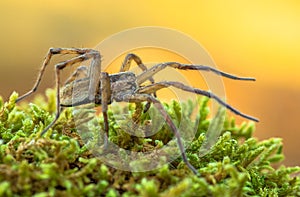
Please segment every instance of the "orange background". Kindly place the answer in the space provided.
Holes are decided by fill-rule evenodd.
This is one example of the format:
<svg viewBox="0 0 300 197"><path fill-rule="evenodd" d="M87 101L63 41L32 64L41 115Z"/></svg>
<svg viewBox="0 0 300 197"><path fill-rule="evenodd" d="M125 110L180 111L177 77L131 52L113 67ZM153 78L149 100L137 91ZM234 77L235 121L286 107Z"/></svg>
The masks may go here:
<svg viewBox="0 0 300 197"><path fill-rule="evenodd" d="M254 76L258 81L254 83L233 82L229 80L224 80L227 94L227 101L242 111L260 118L255 135L260 139L272 137L282 137L284 142L284 149L286 156L285 165L300 165L300 153L299 149L300 131L297 121L300 121L300 0L289 0L261 1L257 0L249 1L174 1L113 1L91 0L87 1L73 0L60 1L56 0L33 1L2 0L0 4L0 45L1 49L0 58L0 94L6 99L13 90L23 93L32 86L44 56L49 47L93 47L102 40L110 35L129 28L143 26L161 26L176 29L192 37L204 46L214 59L219 69L242 76ZM41 87L39 92L43 93L46 87L54 87L54 74L50 67L47 71L47 76Z"/></svg>

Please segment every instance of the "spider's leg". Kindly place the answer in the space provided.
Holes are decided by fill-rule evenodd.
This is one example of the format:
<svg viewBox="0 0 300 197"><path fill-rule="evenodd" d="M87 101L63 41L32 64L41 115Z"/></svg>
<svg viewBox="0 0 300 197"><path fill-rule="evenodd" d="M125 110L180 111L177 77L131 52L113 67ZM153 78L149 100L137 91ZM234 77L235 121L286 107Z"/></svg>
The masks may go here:
<svg viewBox="0 0 300 197"><path fill-rule="evenodd" d="M143 87L140 87L139 92L140 93L149 94L160 89L170 87L168 86L172 86L185 91L194 93L205 96L211 98L215 100L220 104L233 112L238 115L247 119L252 120L258 122L259 120L251 116L245 114L241 112L234 108L212 93L210 92L195 88L191 87L179 82L169 81L163 81L161 82L160 82Z"/></svg>
<svg viewBox="0 0 300 197"><path fill-rule="evenodd" d="M133 115L132 116L133 121L136 125L137 124L140 122L140 118L142 114L142 113L144 110L143 111L143 107L142 103L137 102L136 104L135 102L136 107ZM147 104L149 103L150 104L148 101Z"/></svg>
<svg viewBox="0 0 300 197"><path fill-rule="evenodd" d="M83 78L87 78L88 76L88 72L87 74L88 68L85 66L79 66L73 74L72 72L72 75L65 81L64 85L68 84L76 80L76 79Z"/></svg>
<svg viewBox="0 0 300 197"><path fill-rule="evenodd" d="M45 58L41 68L38 76L34 85L31 90L19 97L16 101L17 102L18 102L23 99L30 95L36 91L40 83L47 65L48 65L53 55L62 54L74 54L81 55L89 52L93 49L87 49L69 48L50 48Z"/></svg>
<svg viewBox="0 0 300 197"><path fill-rule="evenodd" d="M181 138L180 134L177 129L171 118L165 110L163 106L160 101L155 98L154 96L147 94L134 94L136 95L132 95L124 96L124 101L134 102L134 103L147 101L153 103L153 104L159 111L165 119L172 132L173 132L177 140L177 143L180 150L181 154L183 160L189 168L194 174L199 175L199 173L194 167L194 166L189 163Z"/></svg>
<svg viewBox="0 0 300 197"><path fill-rule="evenodd" d="M41 132L40 136L43 136L56 122L59 118L62 111L63 111L63 107L60 107L58 111L57 109L57 112L55 116L54 120L52 120L52 121L49 125L48 124L46 128L43 128L45 129Z"/></svg>
<svg viewBox="0 0 300 197"><path fill-rule="evenodd" d="M88 91L89 96L89 100L93 101L95 97L95 93L96 93L98 88L99 88L100 77L101 73L101 57L99 52L94 50L91 54L93 58L92 59L88 74L88 78L90 79L89 84L89 93Z"/></svg>
<svg viewBox="0 0 300 197"><path fill-rule="evenodd" d="M96 65L93 65L93 62L97 62L100 57L100 56L99 52L92 50L90 50L90 52L78 56L66 61L59 63L55 65L56 87L56 92L57 90L56 97L56 115L54 120L41 132L40 136L44 135L46 132L57 120L58 119L61 112L60 97L60 70L64 69L66 67L71 66L74 64L84 61L88 59L93 58L92 62L91 67L96 67ZM89 76L90 77L90 87L91 85L92 83L92 89L89 87L89 96L91 91L91 90L95 92L93 92L93 97L95 94L97 89L94 87L93 80L93 76ZM99 82L94 85L96 85L100 82L98 81ZM97 76L100 77L100 76L101 75Z"/></svg>
<svg viewBox="0 0 300 197"><path fill-rule="evenodd" d="M200 65L183 64L175 62L166 62L168 63L164 63L158 64L140 74L140 75L137 76L137 83L140 84L144 82L150 77L151 77L157 73L158 72L168 67L169 67L182 70L197 70L210 71L221 76L236 80L240 80L255 81L255 78L244 77L240 77L232 75L208 66Z"/></svg>
<svg viewBox="0 0 300 197"><path fill-rule="evenodd" d="M142 71L147 71L147 68L143 63L140 57L135 54L131 53L130 53L128 54L127 54L124 60L120 69L120 72L124 72L129 70L130 69L132 60L137 64ZM136 108L135 117L137 117L141 116L141 115L142 110L138 108L141 108L141 105L136 103ZM143 113L146 113L149 109L151 105L151 103L147 102L144 108ZM148 80L153 84L155 83L154 78L153 80L152 76L147 79ZM154 97L156 97L156 92L153 92ZM139 112L140 114L138 114Z"/></svg>
<svg viewBox="0 0 300 197"><path fill-rule="evenodd" d="M111 103L111 92L110 79L108 73L104 72L102 72L101 75L101 90L100 88L101 96L101 102L102 110L104 121L104 132L105 130L104 137L104 149L106 149L108 145L108 137L109 127L107 111L108 109L108 104Z"/></svg>

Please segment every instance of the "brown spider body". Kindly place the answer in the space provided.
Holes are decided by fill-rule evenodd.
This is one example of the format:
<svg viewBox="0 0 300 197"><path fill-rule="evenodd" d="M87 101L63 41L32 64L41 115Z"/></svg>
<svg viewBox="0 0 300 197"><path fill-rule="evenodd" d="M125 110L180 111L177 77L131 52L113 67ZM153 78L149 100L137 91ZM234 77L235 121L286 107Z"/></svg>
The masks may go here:
<svg viewBox="0 0 300 197"><path fill-rule="evenodd" d="M62 88L60 94L60 105L63 107L69 107L76 106L93 102L98 105L102 104L101 94L100 93L101 86L100 82L95 95L95 98L91 100L89 99L88 90L89 78L84 78L82 79L76 80L65 84ZM124 95L133 95L137 91L139 87L136 80L136 75L131 72L122 72L118 73L109 75L110 81L111 98L108 103L109 104L114 101L118 102L123 101Z"/></svg>
<svg viewBox="0 0 300 197"><path fill-rule="evenodd" d="M127 102L136 103L136 111L137 115L133 118L139 117L139 114L143 112L141 103L146 102L144 113L148 109L151 103L155 106L162 115L176 138L178 146L181 152L182 159L193 173L198 174L198 172L189 162L178 130L161 103L156 97L156 92L163 88L166 88L171 86L189 92L206 96L215 100L220 104L238 115L251 120L258 121L257 119L248 115L242 113L226 103L221 99L212 93L207 91L188 86L180 82L174 81L167 81L155 82L152 76L167 67L184 70L196 70L209 71L227 78L238 80L254 81L254 78L247 78L239 77L223 72L211 67L202 65L197 65L183 64L175 62L169 62L158 64L148 69L137 55L133 54L128 54L125 59L122 65L119 73L114 74L110 74L101 71L101 61L99 52L92 49L64 48L51 48L47 54L35 84L32 89L17 99L17 102L34 93L39 85L45 69L49 63L52 56L58 54L75 54L77 56L55 65L56 77L57 98L57 103L56 107L57 111L56 115L53 121L41 132L41 136L46 133L48 129L52 127L58 119L63 108L90 103L101 104L104 121L104 147L106 147L108 142L108 133L109 127L107 111L110 103L114 101L119 102ZM92 60L89 68L81 66L74 72L66 82L60 92L60 71L66 67L78 63L80 63L88 59ZM143 72L137 75L129 71L132 60L136 63ZM152 83L150 85L142 84L148 80Z"/></svg>

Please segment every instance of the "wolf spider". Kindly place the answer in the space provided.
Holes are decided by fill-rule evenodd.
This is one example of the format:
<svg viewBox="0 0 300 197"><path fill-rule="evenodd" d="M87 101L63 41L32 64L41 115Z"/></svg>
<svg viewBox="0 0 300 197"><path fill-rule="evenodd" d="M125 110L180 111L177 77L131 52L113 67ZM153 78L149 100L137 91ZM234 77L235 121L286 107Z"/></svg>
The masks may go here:
<svg viewBox="0 0 300 197"><path fill-rule="evenodd" d="M174 81L167 81L155 82L151 76L168 67L183 70L197 70L210 71L214 73L232 79L239 80L256 81L252 78L238 77L218 70L208 66L183 64L175 62L168 62L155 65L148 70L136 54L128 54L125 59L120 69L120 73L110 74L101 71L101 60L100 53L96 50L85 48L50 48L46 56L35 84L32 89L17 99L18 102L36 91L40 83L46 67L49 63L52 56L58 54L75 54L77 56L65 61L55 64L57 93L56 98L57 102L56 107L57 112L54 119L39 135L43 136L49 128L53 126L59 117L64 107L70 107L95 102L95 104L101 104L104 121L104 147L106 147L108 140L108 133L109 127L107 111L109 104L113 101L119 102L123 101L127 102L136 103L137 108L141 108L141 103L146 102L144 112L147 111L151 103L156 107L165 119L166 122L177 139L177 143L181 153L182 159L193 173L198 174L198 172L189 162L179 133L175 125L159 100L157 99L155 94L158 90L172 86L179 89L208 97L213 99L223 106L240 116L253 121L258 121L258 119L242 113L232 107L210 92L188 86L180 82ZM78 67L77 69L66 82L61 91L60 84L60 71L66 67L85 61L91 59L91 63L89 68L82 66ZM132 60L136 63L143 72L137 75L129 71ZM149 85L141 85L148 80L152 83ZM75 78L82 74L84 77L78 80ZM142 113L142 109L138 109Z"/></svg>

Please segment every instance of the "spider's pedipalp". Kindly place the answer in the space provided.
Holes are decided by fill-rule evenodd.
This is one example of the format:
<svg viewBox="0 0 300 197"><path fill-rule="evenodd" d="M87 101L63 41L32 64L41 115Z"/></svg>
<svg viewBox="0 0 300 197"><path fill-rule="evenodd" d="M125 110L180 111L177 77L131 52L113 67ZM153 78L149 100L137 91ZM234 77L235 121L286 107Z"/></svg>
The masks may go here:
<svg viewBox="0 0 300 197"><path fill-rule="evenodd" d="M142 71L146 72L148 70L146 66L143 63L140 57L137 55L133 53L128 53L130 54L127 54L121 66L120 71L120 72L124 72L129 71L131 66L131 62L134 61ZM143 106L139 103L135 103L136 107L136 111L134 116L136 121L134 122L138 122L138 117L140 117L142 112L145 113L148 111L151 105L150 101L149 103L148 101L143 110ZM155 83L154 79L151 77L150 77L146 80L148 80L153 84ZM153 92L154 97L156 97L156 92Z"/></svg>
<svg viewBox="0 0 300 197"><path fill-rule="evenodd" d="M143 63L140 57L135 54L131 53L127 54L124 60L120 69L120 72L130 71L128 70L130 69L132 60L136 63L141 70L145 72L146 71L148 70L146 66ZM152 84L154 83L154 79L151 77L148 78L148 79Z"/></svg>
<svg viewBox="0 0 300 197"><path fill-rule="evenodd" d="M225 102L220 98L212 93L208 91L206 91L188 86L180 82L170 81L163 81L161 82L157 82L157 83L142 87L140 87L139 92L140 93L149 94L160 89L170 87L168 86L172 86L185 91L194 93L208 97L213 99L217 101L217 102L231 111L236 114L247 119L252 120L257 122L259 121L258 119L251 116L245 114L239 111L231 106Z"/></svg>

